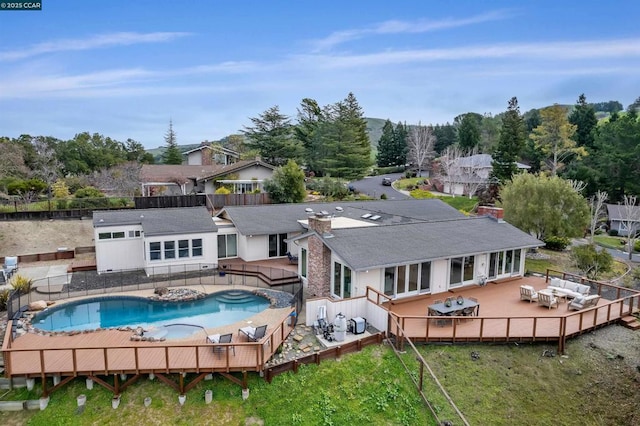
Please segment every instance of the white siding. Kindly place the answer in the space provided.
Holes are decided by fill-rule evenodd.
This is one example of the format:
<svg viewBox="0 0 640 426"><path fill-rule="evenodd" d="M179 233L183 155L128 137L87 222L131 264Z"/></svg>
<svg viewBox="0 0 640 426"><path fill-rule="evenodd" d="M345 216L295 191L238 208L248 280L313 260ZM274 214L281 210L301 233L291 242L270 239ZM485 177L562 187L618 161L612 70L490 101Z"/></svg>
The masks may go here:
<svg viewBox="0 0 640 426"><path fill-rule="evenodd" d="M200 264L206 265L208 268L218 263L217 252L217 233L212 232L203 234L179 234L146 238L144 244L145 260L145 270L148 275L154 274L167 273L171 271L180 271L185 269L197 269ZM164 259L164 248L162 243L161 246L163 253L163 259L151 261L149 253L149 244L153 242L159 242L163 243L165 241L176 241L176 259ZM203 256L191 257L191 251L189 253L189 257L180 258L177 253L179 240L189 240L191 250L191 246L192 240L202 238L202 248ZM187 264L191 268L185 268Z"/></svg>
<svg viewBox="0 0 640 426"><path fill-rule="evenodd" d="M256 179L260 180L272 178L273 172L272 170L258 165L253 165L253 166L243 169L237 172L237 180L245 180Z"/></svg>
<svg viewBox="0 0 640 426"><path fill-rule="evenodd" d="M130 238L129 231L137 231L141 234L142 226L124 226L102 227L94 228L94 237L96 253L96 266L98 272L103 272L136 269L140 269L144 267L144 240L142 236ZM124 232L125 238L107 239L99 239L100 233L113 233L116 232Z"/></svg>

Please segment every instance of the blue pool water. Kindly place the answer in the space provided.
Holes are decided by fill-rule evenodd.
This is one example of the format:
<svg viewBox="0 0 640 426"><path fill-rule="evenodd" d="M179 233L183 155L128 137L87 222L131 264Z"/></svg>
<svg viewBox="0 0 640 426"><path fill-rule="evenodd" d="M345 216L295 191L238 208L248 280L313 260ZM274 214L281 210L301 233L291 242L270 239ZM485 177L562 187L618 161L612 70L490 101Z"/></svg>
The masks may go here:
<svg viewBox="0 0 640 426"><path fill-rule="evenodd" d="M205 298L193 301L175 302L155 301L139 297L123 296L109 296L82 300L50 308L36 315L32 321L34 327L47 331L70 331L129 326L156 329L152 333L168 338L186 337L199 332L204 334L202 328L218 327L240 321L264 310L271 304L267 299L244 291L231 290L213 294Z"/></svg>

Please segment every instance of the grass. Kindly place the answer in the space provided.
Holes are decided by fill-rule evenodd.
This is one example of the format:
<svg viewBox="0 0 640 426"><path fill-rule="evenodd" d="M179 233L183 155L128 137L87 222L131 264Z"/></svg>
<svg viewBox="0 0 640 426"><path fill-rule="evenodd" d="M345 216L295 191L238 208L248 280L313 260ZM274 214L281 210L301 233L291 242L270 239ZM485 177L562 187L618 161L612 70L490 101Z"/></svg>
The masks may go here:
<svg viewBox="0 0 640 426"><path fill-rule="evenodd" d="M176 392L157 380L151 382L145 377L123 392L120 406L116 411L111 408L112 394L96 384L90 392L85 386L85 380L80 378L51 394L51 400L47 410L15 413L0 413L0 421L3 425L28 423L32 425L65 425L168 424L179 425L212 424L242 425L250 418L263 420L265 425L318 425L383 424L388 425L435 424L394 353L385 346L369 346L359 353L343 356L340 361L324 361L319 365L301 365L297 374L289 373L277 376L270 385L255 373L249 375L250 397L245 401L241 400L241 387L215 374L213 381L204 381L188 392L185 406L179 407ZM15 390L2 399L38 399L39 393L35 391ZM81 394L87 395L86 410L81 414L76 413L76 397ZM213 404L205 405L204 394L207 389L213 390ZM145 408L142 401L148 396L152 398L152 405Z"/></svg>
<svg viewBox="0 0 640 426"><path fill-rule="evenodd" d="M623 248L625 243L626 243L626 239L616 236L611 236L604 234L599 235L594 235L594 242L599 245L605 247L615 249L619 249Z"/></svg>
<svg viewBox="0 0 640 426"><path fill-rule="evenodd" d="M575 266L570 257L570 253L568 249L561 252L540 248L538 251L549 256L549 259L535 259L525 258L525 271L532 273L546 274L548 268L557 271L575 271ZM614 259L612 270L598 276L598 280L608 280L622 276L627 272L627 266L624 262Z"/></svg>

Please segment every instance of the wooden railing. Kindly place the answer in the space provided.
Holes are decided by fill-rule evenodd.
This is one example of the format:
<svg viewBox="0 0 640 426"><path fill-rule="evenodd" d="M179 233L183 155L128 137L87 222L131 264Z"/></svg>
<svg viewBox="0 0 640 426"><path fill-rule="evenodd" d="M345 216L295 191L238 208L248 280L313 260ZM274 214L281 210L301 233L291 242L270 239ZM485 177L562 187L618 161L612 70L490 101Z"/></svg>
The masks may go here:
<svg viewBox="0 0 640 426"><path fill-rule="evenodd" d="M631 295L594 307L562 315L513 317L484 315L480 317L454 316L402 315L390 311L384 304L391 299L373 288L367 288L367 300L387 310L389 317L387 332L391 335L398 337L398 341L402 342L404 337L417 341L460 342L464 341L491 342L558 340L559 352L564 352L566 339L617 321L624 316L635 312L640 304L640 292L630 291ZM406 336L406 329L424 329L424 334ZM474 326L470 327L466 324L461 328L461 322L474 321ZM437 325L443 321L447 321L447 328ZM619 288L624 291L629 289ZM605 286L609 284L599 283Z"/></svg>
<svg viewBox="0 0 640 426"><path fill-rule="evenodd" d="M13 336L11 330L13 321L9 321L2 350L5 358L5 373L7 377L16 376L43 377L53 375L106 375L110 374L173 373L225 372L240 371L261 371L266 363L290 334L294 326L291 320L293 308L287 317L258 342L234 342L226 344L196 343L174 344L167 342L160 342L143 346L134 344L114 347L98 346L71 348L21 349L13 347ZM205 363L200 359L204 351L211 352L213 347L226 348L224 361L218 363L215 355L216 362ZM232 346L239 352L249 350L255 353L249 357L254 359L251 364L238 365L230 355ZM21 363L29 359L29 371L18 371L12 366L15 357L20 357ZM83 368L82 365L91 365L91 368Z"/></svg>

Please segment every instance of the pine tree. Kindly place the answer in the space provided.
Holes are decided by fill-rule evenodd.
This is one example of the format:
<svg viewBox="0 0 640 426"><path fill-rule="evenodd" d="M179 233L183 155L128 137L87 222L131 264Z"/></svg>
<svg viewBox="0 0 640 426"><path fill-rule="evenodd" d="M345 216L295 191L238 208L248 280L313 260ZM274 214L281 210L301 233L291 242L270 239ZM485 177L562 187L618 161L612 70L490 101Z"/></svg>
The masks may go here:
<svg viewBox="0 0 640 426"><path fill-rule="evenodd" d="M166 148L162 155L163 164L169 164L178 165L182 164L182 154L179 149L177 144L176 135L173 129L172 120L170 120L169 128L164 138L166 144Z"/></svg>
<svg viewBox="0 0 640 426"><path fill-rule="evenodd" d="M516 162L524 146L526 139L524 121L520 113L517 98L513 97L509 101L507 110L503 117L500 133L500 138L496 149L493 154L491 178L501 184L511 180L512 176L517 172L517 166Z"/></svg>
<svg viewBox="0 0 640 426"><path fill-rule="evenodd" d="M593 106L587 103L585 95L581 94L574 109L569 116L569 122L577 127L573 138L578 146L593 148L594 138L593 132L597 125L598 121Z"/></svg>
<svg viewBox="0 0 640 426"><path fill-rule="evenodd" d="M407 162L408 145L407 141L408 135L408 130L406 124L398 122L395 129L394 133L395 157L395 165L400 166L405 165Z"/></svg>
<svg viewBox="0 0 640 426"><path fill-rule="evenodd" d="M280 113L278 106L273 106L257 117L250 118L254 126L246 127L242 132L246 135L247 139L246 145L251 149L257 150L264 160L270 164L279 166L286 164L289 159L300 160L303 156L304 149L301 142L294 137L293 130L289 117Z"/></svg>
<svg viewBox="0 0 640 426"><path fill-rule="evenodd" d="M397 152L396 147L396 143L393 125L390 120L387 119L382 129L382 134L378 142L378 151L376 157L377 165L380 167L386 167L396 165L396 158Z"/></svg>
<svg viewBox="0 0 640 426"><path fill-rule="evenodd" d="M458 132L458 141L460 149L464 151L469 151L475 148L480 143L480 123L482 119L482 116L476 113L467 113L460 116L456 117L456 121L459 121Z"/></svg>

